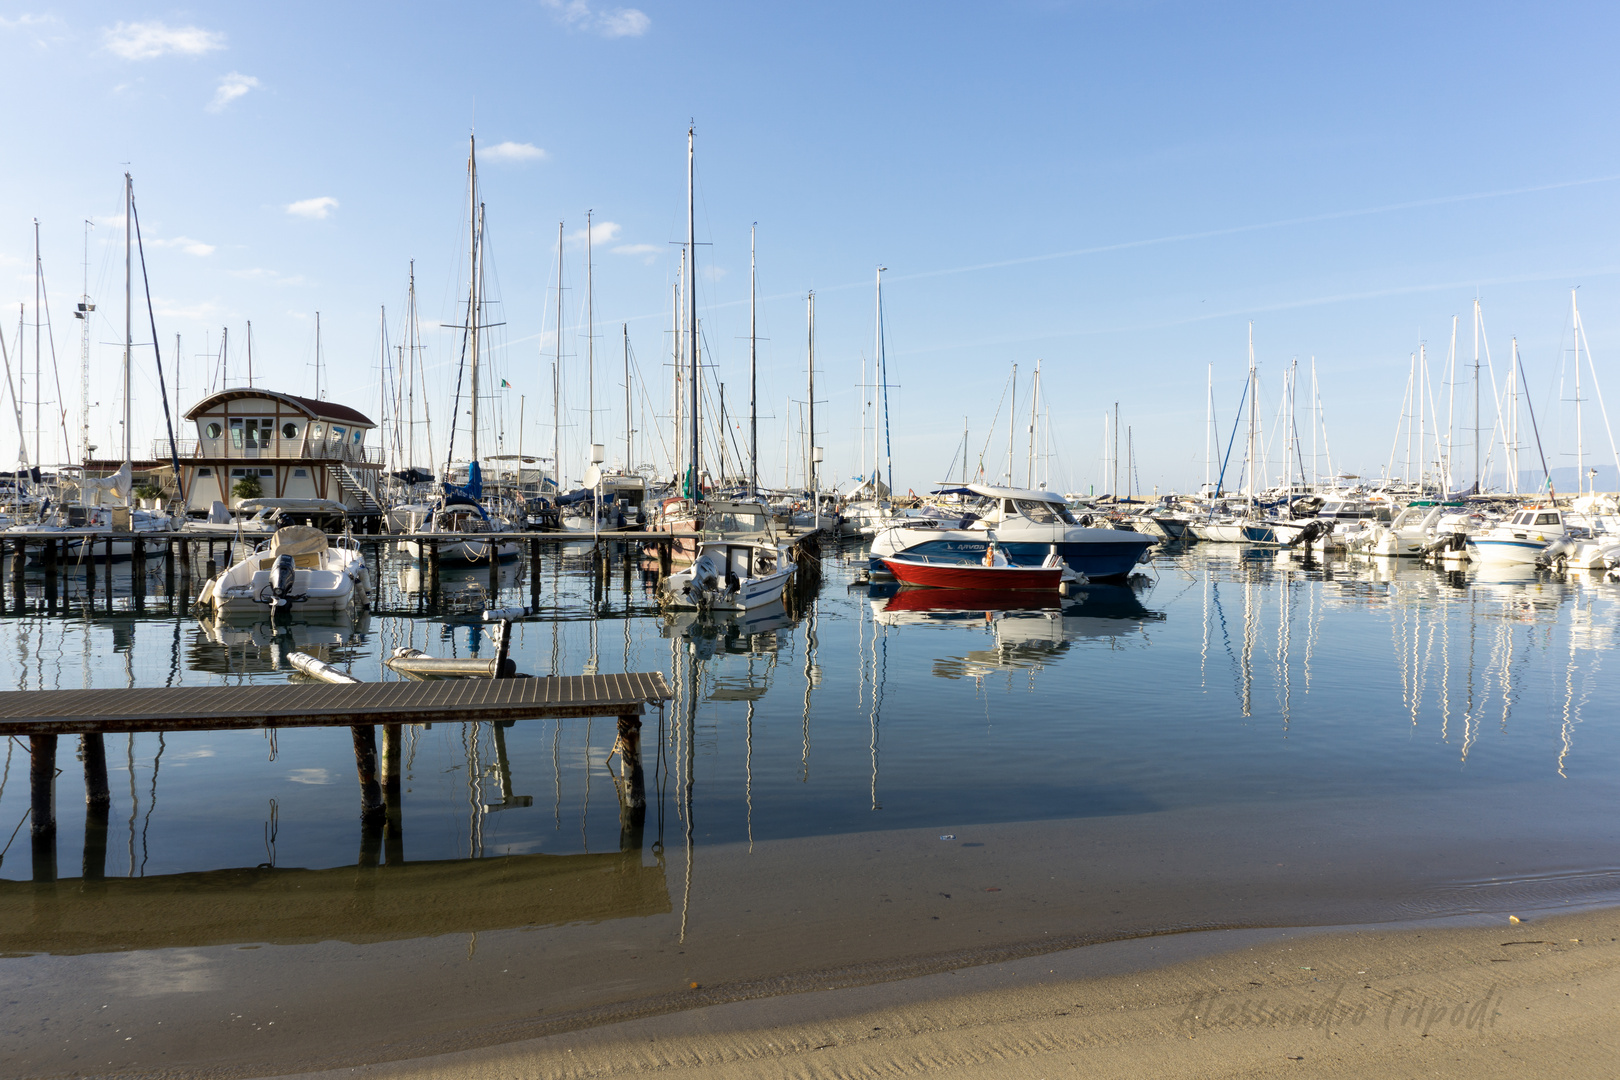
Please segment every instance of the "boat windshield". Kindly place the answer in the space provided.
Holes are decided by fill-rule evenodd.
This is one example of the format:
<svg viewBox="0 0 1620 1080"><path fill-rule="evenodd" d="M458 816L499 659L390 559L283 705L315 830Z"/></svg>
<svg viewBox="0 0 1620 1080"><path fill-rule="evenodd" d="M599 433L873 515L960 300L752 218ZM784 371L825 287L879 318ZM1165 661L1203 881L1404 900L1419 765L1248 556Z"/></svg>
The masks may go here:
<svg viewBox="0 0 1620 1080"><path fill-rule="evenodd" d="M763 514L736 509L723 511L705 517L704 528L705 533L718 533L726 535L753 534L766 531L766 521Z"/></svg>
<svg viewBox="0 0 1620 1080"><path fill-rule="evenodd" d="M1052 524L1060 522L1075 524L1075 520L1065 504L1034 500L1019 499L1015 501L1016 508L1024 516L1037 524Z"/></svg>

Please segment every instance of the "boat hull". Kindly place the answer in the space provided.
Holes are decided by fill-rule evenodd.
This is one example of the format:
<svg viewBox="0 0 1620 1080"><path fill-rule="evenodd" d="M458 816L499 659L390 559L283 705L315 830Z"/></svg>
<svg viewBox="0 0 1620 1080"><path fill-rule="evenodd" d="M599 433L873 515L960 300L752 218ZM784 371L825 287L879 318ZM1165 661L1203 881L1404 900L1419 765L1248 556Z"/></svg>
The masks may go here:
<svg viewBox="0 0 1620 1080"><path fill-rule="evenodd" d="M897 557L883 559L884 566L903 584L933 588L993 592L1011 592L1028 591L1055 592L1061 582L1063 568L1019 565L989 566L960 563L935 563Z"/></svg>
<svg viewBox="0 0 1620 1080"><path fill-rule="evenodd" d="M1123 579L1131 573L1154 542L1153 538L1123 530L1090 529L1070 531L1093 534L1085 539L1021 541L998 536L996 545L1013 565L1038 568L1054 550L1068 567L1090 580ZM891 530L884 533L875 541L869 568L875 571L886 571L883 561L887 557L901 556L969 564L981 563L989 541L985 533L976 531Z"/></svg>

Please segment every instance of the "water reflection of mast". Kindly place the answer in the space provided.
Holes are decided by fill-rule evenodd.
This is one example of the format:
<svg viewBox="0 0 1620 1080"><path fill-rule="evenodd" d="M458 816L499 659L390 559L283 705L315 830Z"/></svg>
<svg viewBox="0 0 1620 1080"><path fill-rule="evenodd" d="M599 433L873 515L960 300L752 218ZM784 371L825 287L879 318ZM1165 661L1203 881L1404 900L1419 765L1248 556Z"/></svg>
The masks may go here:
<svg viewBox="0 0 1620 1080"><path fill-rule="evenodd" d="M818 641L816 629L818 604L813 601L805 621L806 635L804 674L805 680L802 714L802 737L801 782L808 782L808 758L810 747L810 727L811 693L814 681L814 657Z"/></svg>
<svg viewBox="0 0 1620 1080"><path fill-rule="evenodd" d="M1241 650L1240 676L1241 680L1240 700L1242 717L1251 717L1252 685L1253 681L1252 660L1257 632L1258 614L1255 610L1253 595L1254 591L1253 570L1246 567L1244 587L1244 632Z"/></svg>
<svg viewBox="0 0 1620 1080"><path fill-rule="evenodd" d="M873 669L874 682L870 721L871 782L870 795L872 810L882 809L876 794L879 764L879 724L881 705L881 697L886 685L887 629L883 633L882 664L880 672L878 653L878 630L874 625L873 648Z"/></svg>
<svg viewBox="0 0 1620 1080"><path fill-rule="evenodd" d="M1286 574L1280 577L1278 644L1279 685L1278 690L1284 732L1288 730L1290 724L1291 690L1290 652L1292 584Z"/></svg>
<svg viewBox="0 0 1620 1080"><path fill-rule="evenodd" d="M693 871L694 837L693 805L695 752L694 748L695 724L698 696L699 668L697 657L693 656L688 665L686 715L684 727L684 777L682 803L685 821L685 865L680 941L684 942L688 920Z"/></svg>

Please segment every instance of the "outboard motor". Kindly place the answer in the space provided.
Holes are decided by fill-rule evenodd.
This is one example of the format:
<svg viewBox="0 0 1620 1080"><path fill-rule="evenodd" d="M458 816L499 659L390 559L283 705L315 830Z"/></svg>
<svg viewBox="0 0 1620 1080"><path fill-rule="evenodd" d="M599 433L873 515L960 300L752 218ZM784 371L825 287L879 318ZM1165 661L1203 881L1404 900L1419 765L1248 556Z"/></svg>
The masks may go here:
<svg viewBox="0 0 1620 1080"><path fill-rule="evenodd" d="M290 602L291 594L295 584L296 574L293 555L283 554L277 557L270 574L270 587L272 595L275 599L276 606L282 606Z"/></svg>
<svg viewBox="0 0 1620 1080"><path fill-rule="evenodd" d="M1557 566L1566 560L1568 555L1576 547L1576 542L1573 538L1565 536L1549 544L1537 557L1536 561L1538 565L1545 567L1552 567Z"/></svg>

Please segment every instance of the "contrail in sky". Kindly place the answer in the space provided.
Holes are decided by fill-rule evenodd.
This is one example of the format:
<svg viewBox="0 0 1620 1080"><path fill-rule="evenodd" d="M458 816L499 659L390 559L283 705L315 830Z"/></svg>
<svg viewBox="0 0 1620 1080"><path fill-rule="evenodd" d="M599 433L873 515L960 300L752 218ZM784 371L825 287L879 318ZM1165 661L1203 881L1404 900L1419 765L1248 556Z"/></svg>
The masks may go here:
<svg viewBox="0 0 1620 1080"><path fill-rule="evenodd" d="M1603 176L1548 183L1494 191L1449 195L1356 209L1343 210L1258 223L1134 240L906 274L892 274L886 279L892 282L926 279L1154 246L1250 233L1315 223L1362 217L1407 210L1500 198L1620 181L1620 173ZM870 287L871 279L821 288L818 293ZM761 302L801 297L802 291L760 297ZM666 313L655 313L618 321L639 321L664 318ZM712 304L711 309L740 306L748 301L736 300ZM535 334L507 343L512 345L548 335ZM1327 301L1307 301L1281 307L1303 306Z"/></svg>

